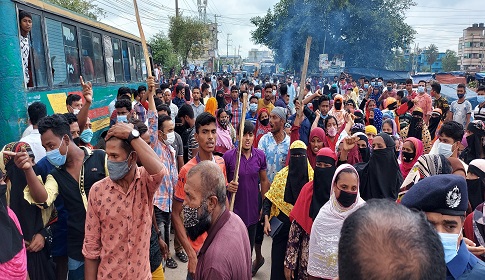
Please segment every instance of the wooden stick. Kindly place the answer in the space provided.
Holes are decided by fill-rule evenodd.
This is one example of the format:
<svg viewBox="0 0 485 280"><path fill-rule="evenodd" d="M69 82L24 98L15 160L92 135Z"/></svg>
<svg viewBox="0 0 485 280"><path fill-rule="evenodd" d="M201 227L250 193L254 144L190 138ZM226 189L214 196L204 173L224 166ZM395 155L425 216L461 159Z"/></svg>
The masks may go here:
<svg viewBox="0 0 485 280"><path fill-rule="evenodd" d="M236 165L236 169L234 175L233 182L238 182L239 178L239 171L241 158L242 154L243 136L245 123L245 119L247 108L248 96L246 92L244 92L243 95L243 105L241 119L239 127L239 141L237 158ZM232 193L230 207L230 211L233 211L234 207L236 193Z"/></svg>
<svg viewBox="0 0 485 280"><path fill-rule="evenodd" d="M313 37L309 36L308 35L306 43L304 60L300 82L300 92L298 98L298 100L300 104L300 106L303 106L302 102L304 95L304 88L305 90L307 72L309 60L309 55L311 46L312 38ZM299 113L300 117L303 111L303 110L301 109Z"/></svg>
<svg viewBox="0 0 485 280"><path fill-rule="evenodd" d="M141 23L141 22L138 9L137 2L136 0L133 0L134 4L135 14L139 31L140 35L141 42L143 50L147 68L147 75L148 77L152 77L152 70L148 49L145 37Z"/></svg>

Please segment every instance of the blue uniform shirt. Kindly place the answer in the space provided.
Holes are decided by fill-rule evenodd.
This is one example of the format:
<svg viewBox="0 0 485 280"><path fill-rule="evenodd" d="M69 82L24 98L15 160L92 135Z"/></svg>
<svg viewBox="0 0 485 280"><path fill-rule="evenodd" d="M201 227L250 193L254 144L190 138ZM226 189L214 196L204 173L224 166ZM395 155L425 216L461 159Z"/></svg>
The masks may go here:
<svg viewBox="0 0 485 280"><path fill-rule="evenodd" d="M462 241L457 254L447 265L447 275L446 279L454 280L455 279L480 280L485 279L485 263L480 260L471 253L468 250L464 241Z"/></svg>

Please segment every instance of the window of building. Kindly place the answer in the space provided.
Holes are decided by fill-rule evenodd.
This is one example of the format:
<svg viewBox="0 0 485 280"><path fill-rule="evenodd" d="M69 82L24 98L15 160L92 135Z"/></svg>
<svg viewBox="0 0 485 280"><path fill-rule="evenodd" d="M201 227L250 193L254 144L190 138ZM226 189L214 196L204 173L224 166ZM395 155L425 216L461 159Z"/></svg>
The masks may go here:
<svg viewBox="0 0 485 280"><path fill-rule="evenodd" d="M45 52L43 32L41 20L40 16L32 13L32 28L30 33L31 37L31 50L30 54L31 58L30 64L34 67L31 67L31 75L33 75L35 87L48 87L48 80L46 58Z"/></svg>

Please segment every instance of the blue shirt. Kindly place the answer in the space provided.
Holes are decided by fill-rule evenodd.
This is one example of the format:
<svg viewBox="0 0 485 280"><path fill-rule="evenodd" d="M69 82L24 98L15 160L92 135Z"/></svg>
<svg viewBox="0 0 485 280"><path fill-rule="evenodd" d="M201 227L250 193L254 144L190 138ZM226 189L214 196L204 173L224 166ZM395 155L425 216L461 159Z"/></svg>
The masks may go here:
<svg viewBox="0 0 485 280"><path fill-rule="evenodd" d="M471 253L468 250L464 241L462 241L457 254L450 262L446 264L447 268L447 274L446 279L454 280L455 279L480 280L485 279L485 263L480 260Z"/></svg>
<svg viewBox="0 0 485 280"><path fill-rule="evenodd" d="M257 115L256 113L254 117L252 116L252 112L248 111L245 118L246 120L250 120L255 126L256 124L257 119Z"/></svg>
<svg viewBox="0 0 485 280"><path fill-rule="evenodd" d="M311 125L312 125L308 119L306 117L300 125L299 133L300 137L301 142L302 141L308 146L310 130L311 130ZM296 114L292 114L288 120L292 126L296 117Z"/></svg>
<svg viewBox="0 0 485 280"><path fill-rule="evenodd" d="M288 152L290 145L290 138L287 134L284 139L281 143L277 144L271 132L269 132L262 136L258 144L258 149L262 150L266 156L267 164L267 175L270 183L272 183L276 173L280 171L285 165Z"/></svg>
<svg viewBox="0 0 485 280"><path fill-rule="evenodd" d="M178 108L182 107L182 105L186 104L186 101L183 99L176 97L172 100L172 103L176 105Z"/></svg>

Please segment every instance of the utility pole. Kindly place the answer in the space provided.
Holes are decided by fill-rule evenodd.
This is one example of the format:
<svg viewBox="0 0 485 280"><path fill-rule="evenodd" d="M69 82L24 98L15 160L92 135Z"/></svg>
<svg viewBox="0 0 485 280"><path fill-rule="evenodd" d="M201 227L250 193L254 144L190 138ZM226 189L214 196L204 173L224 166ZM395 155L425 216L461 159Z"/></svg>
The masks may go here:
<svg viewBox="0 0 485 280"><path fill-rule="evenodd" d="M229 36L233 34L229 33L227 35L226 50L226 56L227 60L229 58L228 55L229 44L230 40L229 41Z"/></svg>
<svg viewBox="0 0 485 280"><path fill-rule="evenodd" d="M178 0L175 0L175 6L176 14L176 18L180 17L179 16L179 15Z"/></svg>

